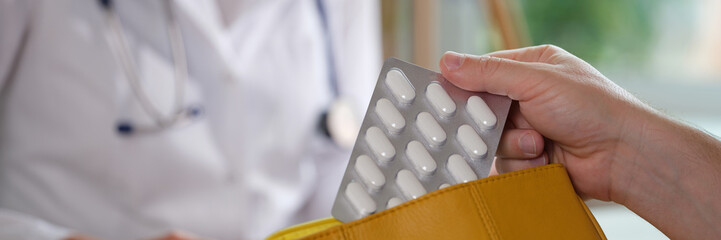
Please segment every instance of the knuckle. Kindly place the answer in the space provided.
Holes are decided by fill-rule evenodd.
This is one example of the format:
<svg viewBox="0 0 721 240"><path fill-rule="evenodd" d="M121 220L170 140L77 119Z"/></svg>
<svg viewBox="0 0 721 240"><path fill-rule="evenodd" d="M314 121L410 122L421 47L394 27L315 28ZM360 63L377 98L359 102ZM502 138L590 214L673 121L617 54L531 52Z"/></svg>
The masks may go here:
<svg viewBox="0 0 721 240"><path fill-rule="evenodd" d="M540 50L539 59L537 60L550 63L557 63L562 61L568 54L565 50L557 46L550 44L544 44L539 46L539 52Z"/></svg>
<svg viewBox="0 0 721 240"><path fill-rule="evenodd" d="M563 51L562 48L559 47L555 45L551 44L543 44L539 46L540 49L545 52L550 52L554 53Z"/></svg>
<svg viewBox="0 0 721 240"><path fill-rule="evenodd" d="M495 76L501 67L502 64L504 63L505 59L496 57L488 56L486 57L482 57L478 59L479 72L478 76L484 78L491 78Z"/></svg>

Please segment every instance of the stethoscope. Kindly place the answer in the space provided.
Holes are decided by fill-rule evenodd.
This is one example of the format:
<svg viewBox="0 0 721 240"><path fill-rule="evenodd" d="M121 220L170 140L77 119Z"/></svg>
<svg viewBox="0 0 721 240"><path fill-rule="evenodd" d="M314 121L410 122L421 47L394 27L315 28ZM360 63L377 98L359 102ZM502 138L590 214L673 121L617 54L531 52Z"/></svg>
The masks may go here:
<svg viewBox="0 0 721 240"><path fill-rule="evenodd" d="M341 96L338 84L334 55L330 33L328 19L326 10L322 0L316 0L316 6L322 24L323 38L326 48L326 53L327 65L329 68L328 74L329 84L334 100L327 110L322 113L319 120L319 129L331 140L338 146L345 148L351 148L355 142L360 126L352 107L353 107L351 100Z"/></svg>
<svg viewBox="0 0 721 240"><path fill-rule="evenodd" d="M108 23L113 33L113 37L108 39L113 52L117 57L122 66L133 94L146 114L152 118L156 125L144 126L136 124L130 120L117 121L116 130L120 135L131 135L141 133L147 133L160 131L183 122L188 122L199 117L203 112L201 107L193 106L183 107L185 85L188 79L188 66L185 49L180 28L172 8L170 0L164 0L164 5L169 24L167 29L174 66L175 76L174 80L175 84L173 115L169 117L163 117L142 89L140 82L139 72L129 49L124 30L111 0L98 0L106 15ZM360 124L356 118L349 100L340 96L334 62L334 56L330 38L327 16L322 0L317 0L316 5L322 24L327 57L329 85L333 94L334 100L327 110L320 115L318 126L321 132L339 146L346 148L353 146Z"/></svg>
<svg viewBox="0 0 721 240"><path fill-rule="evenodd" d="M163 3L169 23L167 29L174 66L174 98L172 111L172 115L168 117L164 117L157 108L150 100L143 90L140 83L139 71L132 55L129 49L126 36L123 27L115 10L113 0L98 0L105 13L109 27L111 28L113 36L108 38L109 44L113 53L122 66L131 89L132 93L145 113L152 118L155 124L148 126L139 125L128 119L117 121L116 130L120 135L131 135L141 133L145 133L156 132L176 125L182 122L188 122L198 117L202 114L202 108L197 106L183 106L185 98L185 85L188 79L188 66L185 49L180 29L173 11L170 0L163 1Z"/></svg>

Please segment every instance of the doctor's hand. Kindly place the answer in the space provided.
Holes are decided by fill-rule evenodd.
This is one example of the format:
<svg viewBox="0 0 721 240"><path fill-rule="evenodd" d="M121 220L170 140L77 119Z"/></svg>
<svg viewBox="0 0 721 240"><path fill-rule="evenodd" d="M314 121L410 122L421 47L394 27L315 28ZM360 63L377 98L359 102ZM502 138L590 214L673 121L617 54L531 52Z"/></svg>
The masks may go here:
<svg viewBox="0 0 721 240"><path fill-rule="evenodd" d="M148 239L149 240L202 240L202 239L191 235L186 233L174 231L174 232L169 233L160 237ZM92 237L85 235L79 234L75 234L62 240L100 240L97 238Z"/></svg>
<svg viewBox="0 0 721 240"><path fill-rule="evenodd" d="M152 240L205 240L205 239L194 236L191 234L186 233L182 232L175 231L170 233L169 233L160 237L149 239Z"/></svg>
<svg viewBox="0 0 721 240"><path fill-rule="evenodd" d="M176 232L174 231L158 238L153 238L149 240L205 240L205 239L197 237L187 233L180 232Z"/></svg>
<svg viewBox="0 0 721 240"><path fill-rule="evenodd" d="M589 64L560 48L548 45L496 52L481 56L475 56L448 52L441 58L440 67L445 78L461 88L473 91L482 91L510 97L518 102L512 106L500 144L495 165L496 174L552 163L562 163L566 167L575 189L580 195L623 204L653 224L671 238L714 239L721 237L721 228L715 227L721 220L721 156L721 142L698 130L672 120L643 103L607 78Z"/></svg>

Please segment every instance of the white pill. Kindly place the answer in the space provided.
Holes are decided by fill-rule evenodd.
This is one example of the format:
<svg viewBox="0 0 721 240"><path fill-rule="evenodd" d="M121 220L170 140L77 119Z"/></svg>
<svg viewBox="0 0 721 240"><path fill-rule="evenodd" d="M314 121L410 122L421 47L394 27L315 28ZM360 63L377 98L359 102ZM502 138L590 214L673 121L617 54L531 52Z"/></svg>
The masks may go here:
<svg viewBox="0 0 721 240"><path fill-rule="evenodd" d="M463 158L462 155L454 154L449 157L447 164L447 168L450 173L456 181L456 183L464 183L478 179L477 176L469 165Z"/></svg>
<svg viewBox="0 0 721 240"><path fill-rule="evenodd" d="M408 104L412 103L415 97L415 91L413 87L404 74L400 70L394 69L388 72L386 76L385 82L388 87L391 91L394 96L399 102L404 104Z"/></svg>
<svg viewBox="0 0 721 240"><path fill-rule="evenodd" d="M473 120L480 128L484 130L488 130L494 128L496 124L497 120L496 116L491 110L488 106L483 99L478 96L471 96L467 102L466 108L469 114Z"/></svg>
<svg viewBox="0 0 721 240"><path fill-rule="evenodd" d="M447 137L445 132L439 124L431 114L427 112L422 112L417 115L416 124L419 130L428 143L433 146L439 146L445 143Z"/></svg>
<svg viewBox="0 0 721 240"><path fill-rule="evenodd" d="M371 150L381 162L386 163L392 160L396 153L394 147L390 141L385 135L382 130L377 127L371 127L367 130L365 138L366 142Z"/></svg>
<svg viewBox="0 0 721 240"><path fill-rule="evenodd" d="M401 114L391 101L385 98L381 98L376 102L375 112L388 130L390 132L397 134L401 132L405 126L405 120Z"/></svg>
<svg viewBox="0 0 721 240"><path fill-rule="evenodd" d="M406 154L408 158L415 168L421 175L426 176L431 175L435 171L437 167L436 163L423 144L417 141L411 141L407 146L406 150Z"/></svg>
<svg viewBox="0 0 721 240"><path fill-rule="evenodd" d="M361 215L366 216L376 211L377 207L375 202L367 192L363 188L358 182L352 182L347 185L346 189L345 194L347 198L353 206Z"/></svg>
<svg viewBox="0 0 721 240"><path fill-rule="evenodd" d="M360 177L368 188L373 190L377 190L381 188L385 183L385 177L379 168L373 160L369 157L365 155L361 155L356 159L355 166L355 170Z"/></svg>
<svg viewBox="0 0 721 240"><path fill-rule="evenodd" d="M427 86L426 93L428 99L433 107L440 116L445 117L449 117L454 114L456 110L456 106L455 104L448 94L439 83L432 83Z"/></svg>
<svg viewBox="0 0 721 240"><path fill-rule="evenodd" d="M448 187L452 186L451 185L446 183L444 183L440 185L438 189L442 189Z"/></svg>
<svg viewBox="0 0 721 240"><path fill-rule="evenodd" d="M394 197L388 200L387 205L386 209L389 209L401 204L404 201L399 198Z"/></svg>
<svg viewBox="0 0 721 240"><path fill-rule="evenodd" d="M397 176L396 183L405 196L409 199L415 199L427 193L427 192L416 176L409 170L403 169L398 172Z"/></svg>
<svg viewBox="0 0 721 240"><path fill-rule="evenodd" d="M476 160L485 157L487 150L487 146L481 138L477 133L470 125L464 124L458 128L457 137L458 141L471 158Z"/></svg>

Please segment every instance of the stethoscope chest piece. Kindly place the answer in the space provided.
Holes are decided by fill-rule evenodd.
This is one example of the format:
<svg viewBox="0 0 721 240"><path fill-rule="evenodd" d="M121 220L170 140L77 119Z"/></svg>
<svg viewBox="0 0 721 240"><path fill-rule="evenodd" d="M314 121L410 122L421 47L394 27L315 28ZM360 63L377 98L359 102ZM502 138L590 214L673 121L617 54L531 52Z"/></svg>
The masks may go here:
<svg viewBox="0 0 721 240"><path fill-rule="evenodd" d="M324 126L329 136L335 144L345 149L350 149L354 144L357 137L361 125L358 116L355 112L351 101L347 98L343 97L339 97L332 103L325 116Z"/></svg>

